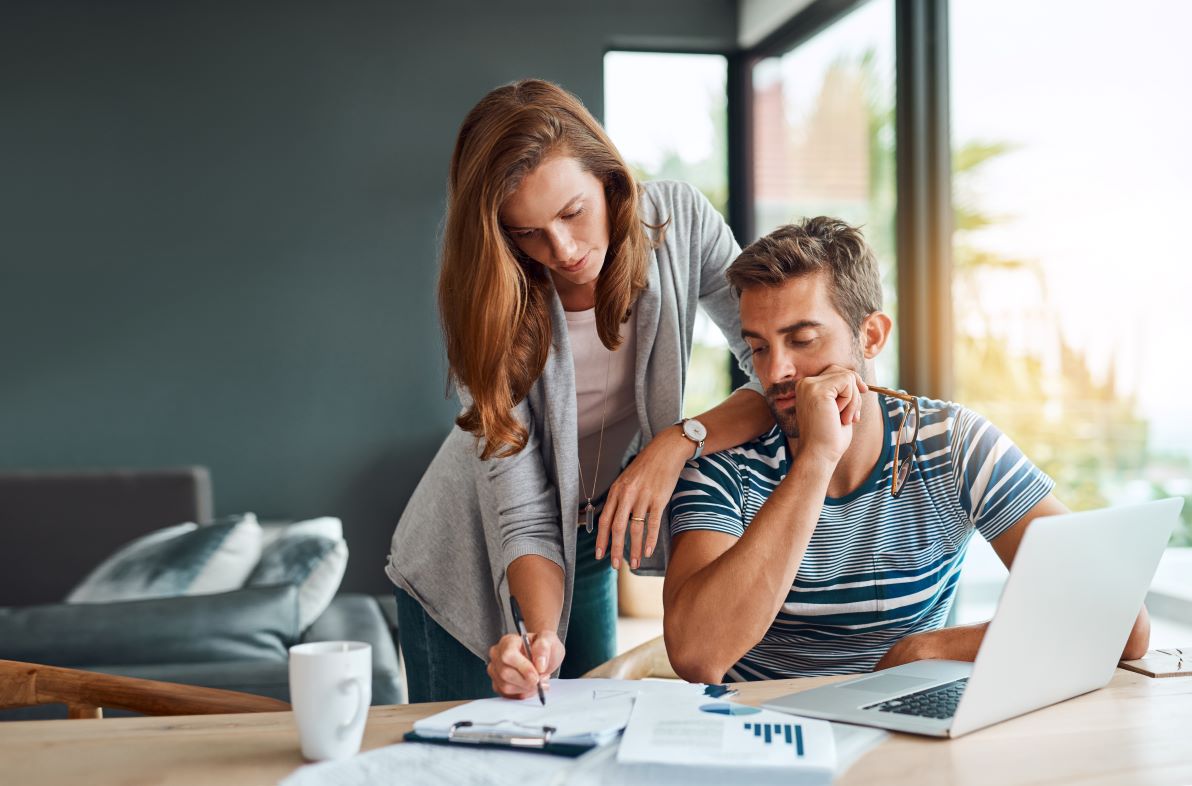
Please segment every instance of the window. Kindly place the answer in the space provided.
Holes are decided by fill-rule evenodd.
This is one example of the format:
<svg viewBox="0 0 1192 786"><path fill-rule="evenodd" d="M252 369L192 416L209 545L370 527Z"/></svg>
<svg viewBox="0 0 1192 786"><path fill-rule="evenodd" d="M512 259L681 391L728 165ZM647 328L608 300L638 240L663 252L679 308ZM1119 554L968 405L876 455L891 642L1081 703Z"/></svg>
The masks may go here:
<svg viewBox="0 0 1192 786"><path fill-rule="evenodd" d="M1155 0L1095 7L1077 0L982 2L955 0L950 7L954 211L954 355L957 399L993 420L1057 481L1057 495L1073 510L1172 496L1186 497L1183 519L1153 589L1166 587L1192 603L1192 411L1185 403L1192 380L1192 364L1186 363L1192 267L1186 232L1192 165L1192 109L1185 98L1192 59L1185 32L1192 27L1192 6ZM990 555L970 554L970 569L995 588L1004 572Z"/></svg>
<svg viewBox="0 0 1192 786"><path fill-rule="evenodd" d="M752 71L753 195L754 227L759 237L781 225L817 215L831 215L861 226L879 261L885 286L885 310L896 318L895 286L896 268L895 234L896 204L895 155L894 12L892 0L870 0L819 33L781 55L759 60ZM877 379L891 385L897 382L897 332L878 360Z"/></svg>
<svg viewBox="0 0 1192 786"><path fill-rule="evenodd" d="M696 186L726 218L728 216L726 58L719 55L656 53L612 51L605 55L605 127L614 143L640 180L680 180ZM685 416L695 416L722 402L731 391L728 345L720 331L701 309L697 314L683 410Z"/></svg>
<svg viewBox="0 0 1192 786"><path fill-rule="evenodd" d="M605 129L640 181L675 179L695 185L727 219L728 184L727 161L727 58L717 55L612 51L605 55ZM722 402L731 392L730 362L734 362L723 334L700 308L697 312L683 405L683 416L694 416ZM624 565L618 579L618 647L621 652L661 634L662 578L633 576Z"/></svg>

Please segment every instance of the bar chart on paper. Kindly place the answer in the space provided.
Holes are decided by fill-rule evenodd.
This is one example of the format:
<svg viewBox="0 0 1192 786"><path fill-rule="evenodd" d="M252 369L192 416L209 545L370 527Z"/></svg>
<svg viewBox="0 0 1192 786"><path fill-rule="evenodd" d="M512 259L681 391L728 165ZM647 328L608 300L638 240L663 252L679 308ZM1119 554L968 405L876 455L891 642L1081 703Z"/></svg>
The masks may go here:
<svg viewBox="0 0 1192 786"><path fill-rule="evenodd" d="M832 728L826 721L802 718L729 702L708 703L693 696L689 702L679 697L645 695L638 697L618 750L617 760L620 765L663 764L680 768L683 776L670 781L688 786L702 786L709 783L792 784L829 784L836 764L835 742Z"/></svg>
<svg viewBox="0 0 1192 786"><path fill-rule="evenodd" d="M778 745L791 747L798 758L804 756L804 742L802 725L793 723L743 723L743 729L757 738L761 738L765 745Z"/></svg>

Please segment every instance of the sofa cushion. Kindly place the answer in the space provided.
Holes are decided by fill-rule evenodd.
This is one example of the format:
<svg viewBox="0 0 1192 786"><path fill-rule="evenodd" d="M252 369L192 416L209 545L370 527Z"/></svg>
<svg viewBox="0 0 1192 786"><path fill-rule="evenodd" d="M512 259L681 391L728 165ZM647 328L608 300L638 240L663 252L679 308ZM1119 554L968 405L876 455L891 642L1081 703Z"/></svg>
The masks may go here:
<svg viewBox="0 0 1192 786"><path fill-rule="evenodd" d="M311 519L282 521L261 520L260 524L263 530L262 549L267 549L273 542L282 537L300 535L318 535L335 540L343 539L343 529L341 520L337 517L325 516Z"/></svg>
<svg viewBox="0 0 1192 786"><path fill-rule="evenodd" d="M247 588L220 594L129 601L104 604L64 604L0 609L0 658L72 667L112 664L149 664L286 658L288 647L298 642L301 634L298 618L298 589L291 585Z"/></svg>
<svg viewBox="0 0 1192 786"><path fill-rule="evenodd" d="M261 554L261 529L254 515L247 513L223 518L207 525L182 524L149 533L124 546L94 569L67 597L67 603L95 603L225 592L242 587Z"/></svg>
<svg viewBox="0 0 1192 786"><path fill-rule="evenodd" d="M313 623L327 608L338 589L346 568L348 557L347 543L341 538L335 539L311 533L295 525L294 531L284 533L265 548L257 565L247 580L247 586L266 586L285 583L298 586L299 624L304 629Z"/></svg>

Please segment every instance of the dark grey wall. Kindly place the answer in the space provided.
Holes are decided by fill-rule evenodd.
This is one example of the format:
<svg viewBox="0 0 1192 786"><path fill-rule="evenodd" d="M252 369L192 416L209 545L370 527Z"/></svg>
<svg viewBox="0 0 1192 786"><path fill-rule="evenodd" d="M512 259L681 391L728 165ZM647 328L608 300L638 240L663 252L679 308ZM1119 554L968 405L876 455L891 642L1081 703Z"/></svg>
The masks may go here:
<svg viewBox="0 0 1192 786"><path fill-rule="evenodd" d="M433 294L446 169L458 121L490 87L535 75L560 82L601 112L603 51L611 45L731 49L736 26L733 0L557 2L164 2L28 0L0 7L0 468L132 467L201 464L211 467L218 513L252 510L264 517L342 516L353 552L345 589L386 591L382 568L393 523L452 420Z"/></svg>

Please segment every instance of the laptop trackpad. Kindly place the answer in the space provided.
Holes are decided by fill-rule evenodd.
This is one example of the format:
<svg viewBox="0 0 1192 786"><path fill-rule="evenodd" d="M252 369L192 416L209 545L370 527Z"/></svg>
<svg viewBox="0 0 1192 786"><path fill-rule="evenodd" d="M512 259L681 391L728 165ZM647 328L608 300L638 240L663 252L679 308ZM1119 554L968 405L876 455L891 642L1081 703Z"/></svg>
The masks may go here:
<svg viewBox="0 0 1192 786"><path fill-rule="evenodd" d="M895 675L878 675L846 684L837 684L835 688L895 695L911 691L919 686L938 681L934 680Z"/></svg>

